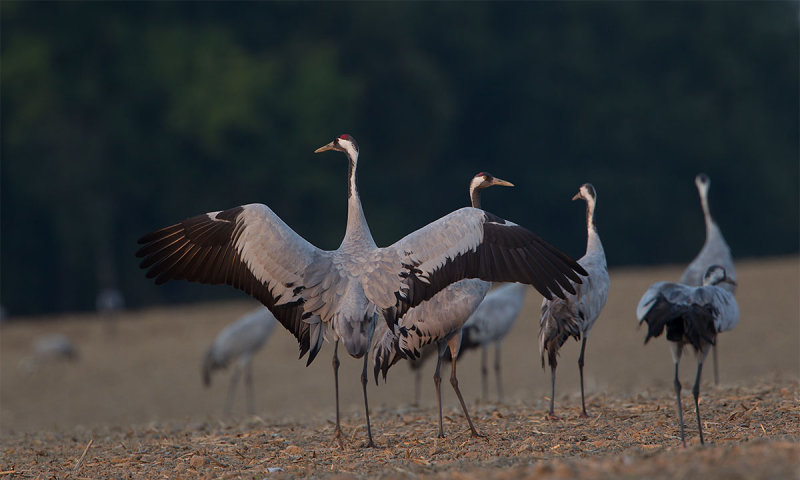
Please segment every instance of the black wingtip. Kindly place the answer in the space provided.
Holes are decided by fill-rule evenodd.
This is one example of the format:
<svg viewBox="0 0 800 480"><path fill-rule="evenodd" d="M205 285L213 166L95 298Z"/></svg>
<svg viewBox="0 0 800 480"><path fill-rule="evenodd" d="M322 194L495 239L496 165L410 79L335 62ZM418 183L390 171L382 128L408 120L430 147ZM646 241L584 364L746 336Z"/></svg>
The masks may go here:
<svg viewBox="0 0 800 480"><path fill-rule="evenodd" d="M321 348L319 344L310 349L301 345L299 359L308 351L308 357L306 367L310 365L314 361Z"/></svg>

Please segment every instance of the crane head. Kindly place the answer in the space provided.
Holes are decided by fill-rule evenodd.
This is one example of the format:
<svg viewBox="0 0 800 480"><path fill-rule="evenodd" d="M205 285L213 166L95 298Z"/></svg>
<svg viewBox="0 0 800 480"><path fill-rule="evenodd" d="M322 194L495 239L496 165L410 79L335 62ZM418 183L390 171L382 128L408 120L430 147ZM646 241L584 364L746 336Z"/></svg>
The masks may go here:
<svg viewBox="0 0 800 480"><path fill-rule="evenodd" d="M704 194L707 193L710 186L710 178L704 173L699 173L695 178L695 183L698 190L699 191Z"/></svg>
<svg viewBox="0 0 800 480"><path fill-rule="evenodd" d="M728 277L725 270L722 266L718 265L712 265L707 269L703 279L703 286L714 285L718 285L724 282L736 285L736 281Z"/></svg>
<svg viewBox="0 0 800 480"><path fill-rule="evenodd" d="M331 142L326 145L316 149L314 153L319 153L330 150L333 150L345 153L352 157L358 156L358 145L355 139L350 134L342 134L337 137Z"/></svg>
<svg viewBox="0 0 800 480"><path fill-rule="evenodd" d="M486 172L480 172L474 176L470 184L470 191L478 190L498 185L501 186L506 186L513 187L514 185L513 183L497 178Z"/></svg>
<svg viewBox="0 0 800 480"><path fill-rule="evenodd" d="M596 191L591 183L585 183L580 187L579 192L572 197L573 202L575 200L583 199L587 201L594 200L596 199Z"/></svg>

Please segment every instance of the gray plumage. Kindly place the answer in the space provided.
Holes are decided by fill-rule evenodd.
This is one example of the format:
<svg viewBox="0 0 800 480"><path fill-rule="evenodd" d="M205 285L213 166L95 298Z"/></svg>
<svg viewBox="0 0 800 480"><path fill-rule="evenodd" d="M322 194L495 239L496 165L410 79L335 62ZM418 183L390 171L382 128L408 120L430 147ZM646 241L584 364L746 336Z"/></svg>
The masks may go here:
<svg viewBox="0 0 800 480"><path fill-rule="evenodd" d="M666 330L666 337L669 342L675 368L674 384L677 398L680 425L681 441L685 447L685 440L680 396L681 386L678 376L678 366L684 346L689 345L693 347L696 353L698 365L693 392L701 445L703 441L699 410L699 386L703 363L710 347L716 343L717 334L734 328L739 318L738 306L732 293L723 288L723 284L730 282L723 267L714 265L708 269L704 278L703 286L696 287L670 282L659 282L651 286L642 297L637 307L636 313L640 326L643 322L649 325L645 343L651 338L659 336Z"/></svg>
<svg viewBox="0 0 800 480"><path fill-rule="evenodd" d="M381 372L385 380L389 368L402 359L410 358L419 359L424 346L431 344L438 344L441 351L452 337L459 336L459 341L453 354L457 355L460 342L461 328L472 313L478 306L488 291L490 283L475 279L460 281L450 285L432 298L409 310L398 322L393 332L385 325L380 325L376 331L378 339L373 349L375 380Z"/></svg>
<svg viewBox="0 0 800 480"><path fill-rule="evenodd" d="M96 311L101 314L116 312L124 310L125 306L124 296L120 290L115 288L103 288L98 293L96 299Z"/></svg>
<svg viewBox="0 0 800 480"><path fill-rule="evenodd" d="M451 284L431 298L410 309L397 323L393 329L380 327L377 344L373 348L374 370L375 379L377 384L379 372L382 372L385 380L389 368L403 358L420 360L424 346L435 343L438 347L437 363L434 378L439 414L439 437L444 438L442 417L440 368L443 355L449 350L450 358L457 359L461 342L462 328L479 306L489 290L491 283L478 279L467 279ZM494 185L513 186L510 182L496 178L485 172L479 172L470 182L469 192L473 208L480 208L480 194L482 190ZM473 436L480 436L473 424L460 391L456 374L456 361L453 360L450 380L459 400Z"/></svg>
<svg viewBox="0 0 800 480"><path fill-rule="evenodd" d="M487 363L488 349L491 344L495 343L495 362L494 367L498 393L498 401L503 402L503 395L501 365L501 351L502 341L511 330L522 309L528 286L523 284L515 283L508 283L491 290L486 296L464 325L462 331L461 354L471 349L481 348L481 358L482 394L484 399L488 399L488 372Z"/></svg>
<svg viewBox="0 0 800 480"><path fill-rule="evenodd" d="M377 383L378 371L382 372L385 380L388 369L401 358L420 358L422 347L434 343L438 346L437 363L434 378L439 414L439 437L444 439L440 386L441 382L440 369L442 357L448 349L452 359L457 359L461 340L461 328L488 291L490 283L476 279L470 279L451 284L432 298L423 302L410 310L399 320L394 333L387 329L374 350L375 376ZM481 436L475 428L460 391L456 374L456 361L452 361L452 367L450 380L459 400L473 436Z"/></svg>
<svg viewBox="0 0 800 480"><path fill-rule="evenodd" d="M582 408L581 416L588 416L585 405L583 371L585 347L591 329L606 304L609 288L609 278L603 246L594 223L594 215L597 198L596 189L588 183L581 186L578 194L574 195L573 200L582 199L586 201L587 246L585 255L578 261L589 274L581 285L576 285L576 293L563 299L543 299L540 324L539 349L543 369L545 365L545 352L551 369L551 393L549 415L554 416L555 378L558 351L570 336L582 341L578 362L580 377Z"/></svg>
<svg viewBox="0 0 800 480"><path fill-rule="evenodd" d="M76 360L78 357L78 351L76 347L66 335L58 333L42 335L36 338L33 343L33 349L35 358L39 361L58 360L62 359L71 360Z"/></svg>
<svg viewBox="0 0 800 480"><path fill-rule="evenodd" d="M695 183L698 190L706 228L706 239L699 253L682 274L680 283L692 286L700 286L703 282L703 277L709 267L713 265L718 265L724 268L727 276L732 282L722 283L722 287L734 294L736 287L736 275L730 250L718 226L711 215L708 199L708 194L710 187L710 178L701 172L695 179ZM717 345L713 345L712 350L714 381L716 385L719 382Z"/></svg>
<svg viewBox="0 0 800 480"><path fill-rule="evenodd" d="M232 406L236 387L240 377L243 373L247 392L247 403L248 413L254 413L252 370L252 358L263 346L273 331L276 321L274 316L266 307L262 306L247 313L221 331L205 354L202 366L202 375L204 384L209 387L211 383L211 375L214 370L225 368L234 362L234 370L231 375L231 379L224 412L230 413Z"/></svg>
<svg viewBox="0 0 800 480"><path fill-rule="evenodd" d="M337 390L337 440L342 438L338 418L338 344L340 339L351 356L365 359L361 379L367 413L366 384L366 359L377 319L382 315L392 327L407 310L430 298L448 285L464 278L481 278L488 281L516 281L533 284L546 298L574 291L573 282L579 282L584 269L563 253L526 229L476 208L464 208L453 212L408 235L389 247L377 248L366 222L356 186L357 144L350 135L342 135L315 151L337 150L344 153L349 160L347 225L343 241L337 250L325 251L317 248L298 235L264 204L251 204L196 216L139 238L141 266L157 284L179 279L214 284L228 284L260 300L299 341L301 356L309 352L309 364L320 350L326 329L333 332L335 385ZM367 412L368 445L374 445Z"/></svg>
<svg viewBox="0 0 800 480"><path fill-rule="evenodd" d="M47 364L58 363L65 361L77 361L79 358L78 350L74 343L65 335L60 333L42 334L35 338L32 344L32 355L21 358L18 364L18 368L26 374L32 374Z"/></svg>
<svg viewBox="0 0 800 480"><path fill-rule="evenodd" d="M97 295L95 304L97 313L105 325L106 331L112 335L116 333L118 316L120 312L124 311L125 307L125 302L123 294L119 289L112 287L107 287L100 290Z"/></svg>
<svg viewBox="0 0 800 480"><path fill-rule="evenodd" d="M722 287L734 294L736 287L736 275L731 253L722 233L711 214L708 202L708 192L710 188L710 178L702 173L696 176L695 181L698 191L704 216L706 231L705 241L700 251L683 273L680 279L680 283L692 286L702 286L703 278L710 265L718 265L724 268L728 279L735 283L724 282Z"/></svg>

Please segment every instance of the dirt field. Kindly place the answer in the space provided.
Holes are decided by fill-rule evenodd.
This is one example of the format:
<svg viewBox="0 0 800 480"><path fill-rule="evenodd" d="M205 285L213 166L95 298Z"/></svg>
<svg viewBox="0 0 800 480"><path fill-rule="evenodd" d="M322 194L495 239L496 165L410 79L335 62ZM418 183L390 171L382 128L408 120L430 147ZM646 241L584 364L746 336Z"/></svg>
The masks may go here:
<svg viewBox="0 0 800 480"><path fill-rule="evenodd" d="M479 355L474 351L459 362L460 385L483 439L472 439L451 388L443 381L446 439L437 439L431 364L425 367L421 407L411 407L414 377L402 363L390 370L387 384L369 385L373 432L380 449L359 449L366 435L359 378L361 362L344 356L340 378L347 449L342 451L332 442L333 386L328 345L310 367L297 360L297 346L289 333L278 329L255 360L256 416L245 416L243 391L239 391L232 416L222 415L228 379L226 373L218 375L210 390L202 387L199 365L205 349L221 328L255 305L248 301L130 312L120 316L114 336L94 315L60 317L34 322L14 322L0 326L0 478L176 478L354 477L559 478L569 477L746 478L800 478L800 374L800 258L788 257L737 262L741 324L719 337L721 386L713 386L710 360L705 370L700 404L707 444L700 448L690 391L696 366L691 354L682 362L683 400L688 449L680 449L669 350L663 337L643 346L644 331L636 329L634 310L639 297L653 281L678 279L681 267L613 270L609 301L588 342L585 367L589 420L580 419L576 342L568 342L560 356L556 401L558 420L546 420L550 373L541 369L537 344L539 295L531 289L524 312L503 347L505 403L498 403L492 377L489 401L480 401ZM76 345L80 357L74 362L34 361L31 345L40 334L65 333Z"/></svg>

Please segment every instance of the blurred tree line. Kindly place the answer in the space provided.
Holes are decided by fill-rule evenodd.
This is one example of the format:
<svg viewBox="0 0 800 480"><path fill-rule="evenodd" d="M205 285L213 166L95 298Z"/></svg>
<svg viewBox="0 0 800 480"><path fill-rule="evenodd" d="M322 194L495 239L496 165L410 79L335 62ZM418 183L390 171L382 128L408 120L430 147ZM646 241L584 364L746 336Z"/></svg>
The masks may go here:
<svg viewBox="0 0 800 480"><path fill-rule="evenodd" d="M320 248L335 249L344 233L347 166L342 155L311 153L339 133L352 133L362 146L359 176L362 199L376 241L383 246L467 202L467 181L482 169L514 182L518 187L485 193L484 208L532 229L577 258L585 248L584 206L569 200L583 182L593 182L599 194L597 220L611 266L690 261L704 242L704 225L693 178L701 170L712 177L711 208L737 258L798 252L798 2L562 2L509 3L179 2L3 2L2 6L2 130L1 301L12 315L91 309L100 287L119 286L131 306L234 296L233 289L176 282L159 288L145 278L134 256L138 236L192 215L252 202L266 203L295 230Z"/></svg>

